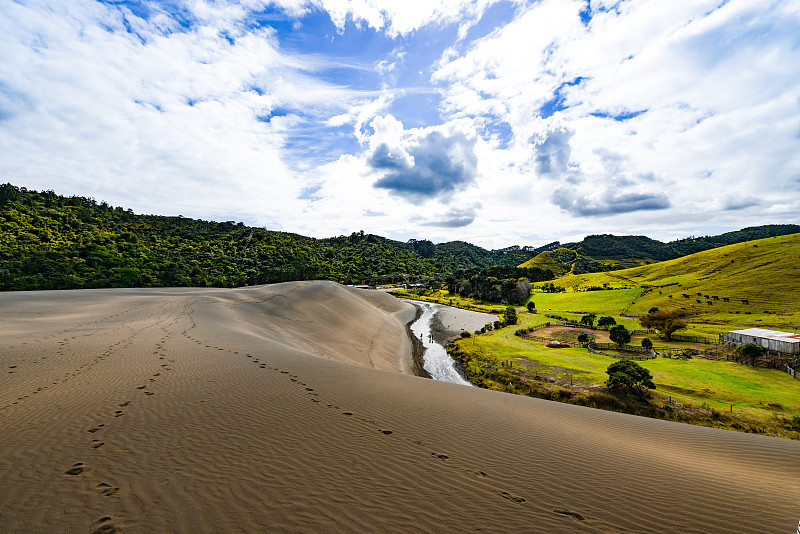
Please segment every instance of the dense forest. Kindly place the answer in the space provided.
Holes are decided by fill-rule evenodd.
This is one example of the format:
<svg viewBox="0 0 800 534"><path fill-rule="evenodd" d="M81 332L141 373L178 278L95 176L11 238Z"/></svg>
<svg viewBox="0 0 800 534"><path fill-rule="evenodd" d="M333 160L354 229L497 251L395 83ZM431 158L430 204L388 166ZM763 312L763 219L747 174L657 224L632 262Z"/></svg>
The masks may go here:
<svg viewBox="0 0 800 534"><path fill-rule="evenodd" d="M317 239L229 222L210 222L180 217L141 215L88 198L60 196L51 191L37 192L5 184L0 187L0 290L19 290L119 287L194 286L232 287L293 280L326 279L344 283L373 284L406 282L438 285L456 268L479 268L497 264L517 266L520 257L528 259L537 253L533 250L512 254L493 252L462 242L435 245L429 241L400 242L361 232L325 239Z"/></svg>

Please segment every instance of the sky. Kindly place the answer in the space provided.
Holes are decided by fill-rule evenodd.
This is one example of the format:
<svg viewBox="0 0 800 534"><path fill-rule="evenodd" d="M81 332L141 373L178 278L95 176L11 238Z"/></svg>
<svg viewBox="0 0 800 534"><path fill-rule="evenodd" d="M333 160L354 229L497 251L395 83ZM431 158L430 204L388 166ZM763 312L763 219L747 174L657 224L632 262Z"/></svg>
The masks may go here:
<svg viewBox="0 0 800 534"><path fill-rule="evenodd" d="M588 234L646 235L662 240L713 234L761 224L800 223L800 2L793 0L403 0L0 0L0 183L95 198L136 212L236 222L315 237L346 235L359 230L396 239L464 240L490 249L579 239Z"/></svg>

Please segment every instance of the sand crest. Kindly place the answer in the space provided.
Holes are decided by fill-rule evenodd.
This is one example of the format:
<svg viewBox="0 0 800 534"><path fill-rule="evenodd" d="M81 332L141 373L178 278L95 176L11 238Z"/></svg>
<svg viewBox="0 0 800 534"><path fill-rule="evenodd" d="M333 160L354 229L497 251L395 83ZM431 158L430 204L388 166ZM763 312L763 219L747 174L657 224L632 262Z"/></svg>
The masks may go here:
<svg viewBox="0 0 800 534"><path fill-rule="evenodd" d="M412 375L411 346L404 327L416 310L386 294L349 289L328 282L301 282L237 289L178 289L98 290L0 294L0 430L0 532L454 532L479 530L494 532L793 532L800 514L800 446L799 442L652 420L438 382Z"/></svg>

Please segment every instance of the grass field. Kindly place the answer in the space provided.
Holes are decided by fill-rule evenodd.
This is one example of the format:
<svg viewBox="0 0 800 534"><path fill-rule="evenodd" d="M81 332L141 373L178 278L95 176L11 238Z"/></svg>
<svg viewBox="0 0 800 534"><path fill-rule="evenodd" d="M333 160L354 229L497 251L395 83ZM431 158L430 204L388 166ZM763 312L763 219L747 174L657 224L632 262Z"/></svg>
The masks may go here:
<svg viewBox="0 0 800 534"><path fill-rule="evenodd" d="M544 294L536 283L531 298L538 313L532 315L517 307L521 324L457 341L453 349L465 359L467 372L485 387L532 394L525 384L533 376L547 377L550 389L532 388L541 395L562 395L556 400L573 399L599 389L608 377L605 371L614 358L590 353L581 348L549 349L542 342L518 337L513 333L519 328L551 321L545 314L577 320L584 314L609 315L629 329L641 328L635 315L646 313L653 306L664 310L681 309L691 315L689 327L678 334L713 337L729 330L756 327L789 330L800 323L800 233L723 247L679 259L614 272L563 276L553 282L565 292ZM653 401L662 415L679 406L685 413L678 420L800 439L800 382L784 372L725 361L711 361L698 358L687 360L658 358L640 363L651 371L657 386ZM500 311L504 306L449 295L441 291L415 297L483 311ZM656 347L683 348L704 348L702 344L660 340L657 335L648 334ZM639 345L644 335L635 335L631 343Z"/></svg>
<svg viewBox="0 0 800 534"><path fill-rule="evenodd" d="M800 413L800 381L783 372L724 361L712 361L696 358L689 360L657 358L638 363L652 371L657 389L653 392L654 404L665 407L679 405L694 412L695 416L687 416L686 422L739 429L800 439L800 432L785 428L784 423ZM532 376L546 376L553 380L553 386L560 391L571 390L579 391L602 385L608 377L605 371L615 361L613 357L589 353L584 348L550 349L542 342L522 338L513 334L518 328L543 322L544 316L520 313L521 324L455 341L456 350L469 355L471 368L466 369L473 378L485 375L485 369L503 369L503 362L510 361L518 368L527 368ZM519 387L507 387L504 382L513 383L513 370L497 379L493 375L494 389L519 392Z"/></svg>

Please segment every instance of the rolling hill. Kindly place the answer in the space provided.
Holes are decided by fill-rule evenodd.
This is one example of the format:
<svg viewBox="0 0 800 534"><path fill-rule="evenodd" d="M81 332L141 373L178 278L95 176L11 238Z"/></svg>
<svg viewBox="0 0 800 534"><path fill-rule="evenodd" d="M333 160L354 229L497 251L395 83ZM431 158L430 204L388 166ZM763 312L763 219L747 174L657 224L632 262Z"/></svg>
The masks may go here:
<svg viewBox="0 0 800 534"><path fill-rule="evenodd" d="M590 235L579 242L565 244L561 247L575 251L586 262L584 268L575 274L633 267L673 259L727 245L800 232L800 225L787 224L789 225L766 225L747 228L714 236L692 237L665 243L645 236L617 236L608 234ZM595 260L594 265L589 262ZM595 269L590 271L585 269Z"/></svg>
<svg viewBox="0 0 800 534"><path fill-rule="evenodd" d="M663 309L683 309L692 314L696 321L708 323L744 323L754 326L792 327L800 324L800 262L800 233L729 245L671 260L623 270L579 275L566 275L554 281L555 285L566 289L567 293L558 298L575 298L577 310L582 295L596 299L610 298L620 290L625 290L630 299L618 312L641 315L654 306Z"/></svg>

